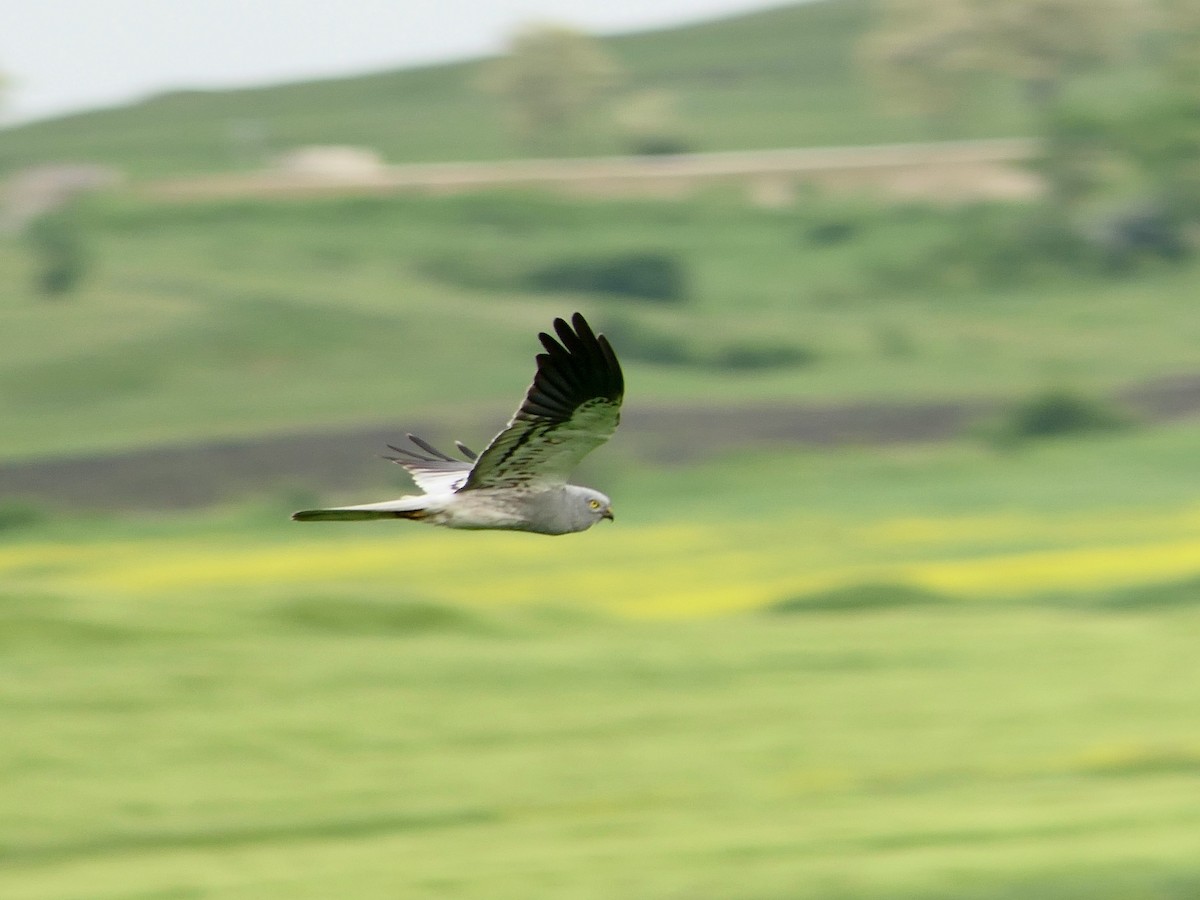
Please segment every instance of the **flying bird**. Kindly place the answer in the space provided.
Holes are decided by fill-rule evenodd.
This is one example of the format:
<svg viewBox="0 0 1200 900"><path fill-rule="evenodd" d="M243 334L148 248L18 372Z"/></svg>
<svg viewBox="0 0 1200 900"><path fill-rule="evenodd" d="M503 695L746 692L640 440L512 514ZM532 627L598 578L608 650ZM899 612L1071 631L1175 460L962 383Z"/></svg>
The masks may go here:
<svg viewBox="0 0 1200 900"><path fill-rule="evenodd" d="M298 511L291 517L297 521L343 521L396 518L461 529L522 531L553 535L584 531L603 519L613 520L611 499L597 490L567 483L567 477L585 455L606 441L616 430L624 389L622 369L605 335L596 335L581 314L575 313L570 324L558 317L552 323L557 338L539 332L545 352L537 355L534 380L511 420L478 456L456 441L462 460L447 455L415 435L406 435L416 449L389 446L398 456L386 457L404 467L424 494L364 505Z"/></svg>

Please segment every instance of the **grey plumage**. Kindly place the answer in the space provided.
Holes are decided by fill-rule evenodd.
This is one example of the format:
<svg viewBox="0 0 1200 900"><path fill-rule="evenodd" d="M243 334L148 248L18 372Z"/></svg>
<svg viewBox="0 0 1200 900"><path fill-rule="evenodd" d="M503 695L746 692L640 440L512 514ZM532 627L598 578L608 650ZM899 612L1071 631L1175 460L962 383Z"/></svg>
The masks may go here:
<svg viewBox="0 0 1200 900"><path fill-rule="evenodd" d="M291 517L298 521L345 521L386 518L404 518L452 528L513 530L558 535L585 530L602 519L613 519L610 499L599 491L567 483L567 477L585 455L608 439L617 427L624 390L623 372L606 337L594 333L582 315L576 312L570 324L562 319L554 319L555 336L539 333L545 352L537 355L534 380L511 420L478 456L456 441L462 460L449 456L413 434L406 435L416 449L388 445L397 456L386 457L404 467L424 493L378 503L299 511Z"/></svg>

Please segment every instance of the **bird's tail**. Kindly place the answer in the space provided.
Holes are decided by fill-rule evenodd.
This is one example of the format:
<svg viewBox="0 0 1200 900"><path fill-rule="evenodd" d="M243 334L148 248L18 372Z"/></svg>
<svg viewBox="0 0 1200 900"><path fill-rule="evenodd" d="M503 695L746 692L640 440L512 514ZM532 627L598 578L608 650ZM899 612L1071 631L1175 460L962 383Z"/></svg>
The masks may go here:
<svg viewBox="0 0 1200 900"><path fill-rule="evenodd" d="M418 520L428 515L424 502L425 497L403 497L396 500L353 506L319 509L303 510L293 513L291 518L295 521L356 521L392 518Z"/></svg>

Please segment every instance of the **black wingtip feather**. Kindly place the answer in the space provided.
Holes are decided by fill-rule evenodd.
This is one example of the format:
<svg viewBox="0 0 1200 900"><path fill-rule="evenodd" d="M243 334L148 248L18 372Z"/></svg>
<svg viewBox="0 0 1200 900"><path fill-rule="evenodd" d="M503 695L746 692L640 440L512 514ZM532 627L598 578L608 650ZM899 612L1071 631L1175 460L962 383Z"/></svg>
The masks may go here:
<svg viewBox="0 0 1200 900"><path fill-rule="evenodd" d="M558 318L554 320L554 327L560 341L569 353L587 353L585 345L592 336L586 322L577 314L572 318L579 331L578 335L565 320ZM583 327L579 329L580 322Z"/></svg>
<svg viewBox="0 0 1200 900"><path fill-rule="evenodd" d="M537 335L546 352L536 355L537 369L533 383L520 412L528 416L559 421L566 421L580 405L592 400L604 400L619 404L624 392L623 374L614 351L605 337L594 332L582 314L575 312L569 324L564 318L554 318L553 327L556 337L544 332Z"/></svg>
<svg viewBox="0 0 1200 900"><path fill-rule="evenodd" d="M437 458L446 461L455 461L454 459L443 452L438 450L427 442L412 433L408 433L406 436L414 445Z"/></svg>
<svg viewBox="0 0 1200 900"><path fill-rule="evenodd" d="M428 455L423 455L407 448L386 444L387 448L400 456L385 456L382 458L404 465L414 462L421 463L441 462L460 463L461 461L435 448L428 442L413 434L409 433L405 436L418 448ZM476 455L460 442L456 441L455 445L468 461L476 460Z"/></svg>

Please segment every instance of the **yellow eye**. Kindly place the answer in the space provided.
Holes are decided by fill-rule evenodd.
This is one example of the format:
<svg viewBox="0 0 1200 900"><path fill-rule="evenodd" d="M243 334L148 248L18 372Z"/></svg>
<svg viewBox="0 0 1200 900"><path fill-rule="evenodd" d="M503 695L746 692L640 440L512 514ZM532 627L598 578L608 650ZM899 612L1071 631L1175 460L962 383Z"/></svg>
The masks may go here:
<svg viewBox="0 0 1200 900"><path fill-rule="evenodd" d="M598 500L594 499L589 499L589 506L592 510L596 510L600 508L601 504Z"/></svg>

